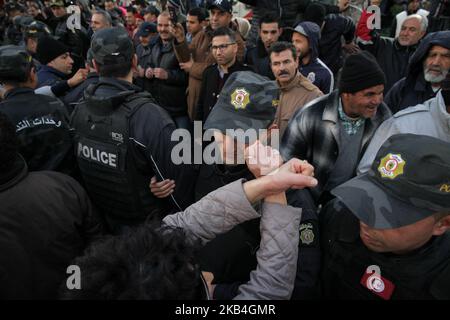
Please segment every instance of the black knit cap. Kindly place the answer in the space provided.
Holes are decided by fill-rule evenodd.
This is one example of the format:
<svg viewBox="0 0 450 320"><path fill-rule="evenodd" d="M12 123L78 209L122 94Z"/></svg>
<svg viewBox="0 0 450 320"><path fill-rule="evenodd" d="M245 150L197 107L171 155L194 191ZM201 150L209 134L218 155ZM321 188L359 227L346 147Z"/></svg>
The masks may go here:
<svg viewBox="0 0 450 320"><path fill-rule="evenodd" d="M68 47L67 47L61 42L51 37L46 36L41 38L38 42L36 53L36 56L39 62L45 65L47 64L61 55L66 53L70 51Z"/></svg>
<svg viewBox="0 0 450 320"><path fill-rule="evenodd" d="M344 63L339 84L339 93L353 93L378 85L385 84L386 81L384 73L373 55L366 51L362 51L358 53L348 56Z"/></svg>

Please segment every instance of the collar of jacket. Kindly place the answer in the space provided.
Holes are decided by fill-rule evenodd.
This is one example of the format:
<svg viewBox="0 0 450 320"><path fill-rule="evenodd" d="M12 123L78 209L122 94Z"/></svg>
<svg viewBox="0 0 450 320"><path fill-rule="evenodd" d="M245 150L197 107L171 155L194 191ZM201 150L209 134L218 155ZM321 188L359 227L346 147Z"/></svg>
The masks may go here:
<svg viewBox="0 0 450 320"><path fill-rule="evenodd" d="M409 46L402 46L399 42L397 38L394 41L394 45L395 49L400 51L415 52L420 42L420 39L419 42L413 45Z"/></svg>
<svg viewBox="0 0 450 320"><path fill-rule="evenodd" d="M263 58L268 57L268 53L263 43L259 37L256 46L257 54L259 58Z"/></svg>
<svg viewBox="0 0 450 320"><path fill-rule="evenodd" d="M57 76L59 79L64 80L68 78L68 75L67 75L52 67L47 65L41 65L40 69L39 69L38 73L45 72L51 73Z"/></svg>
<svg viewBox="0 0 450 320"><path fill-rule="evenodd" d="M166 44L165 45L159 35L158 36L156 39L157 39L155 43L156 46L157 44L160 48L162 53L165 53L173 51L173 43L174 42L170 41Z"/></svg>
<svg viewBox="0 0 450 320"><path fill-rule="evenodd" d="M297 69L295 77L288 83L283 85L277 80L277 83L279 87L282 92L287 92L300 85L301 85L302 79L303 78L304 78L298 70Z"/></svg>
<svg viewBox="0 0 450 320"><path fill-rule="evenodd" d="M7 100L15 97L20 95L29 94L34 94L34 90L32 88L24 87L18 87L20 88L15 88L7 92L4 97L4 100Z"/></svg>
<svg viewBox="0 0 450 320"><path fill-rule="evenodd" d="M0 174L0 192L6 190L10 188L18 183L27 176L28 172L28 168L26 163L23 157L19 153L17 155L12 168L5 173Z"/></svg>

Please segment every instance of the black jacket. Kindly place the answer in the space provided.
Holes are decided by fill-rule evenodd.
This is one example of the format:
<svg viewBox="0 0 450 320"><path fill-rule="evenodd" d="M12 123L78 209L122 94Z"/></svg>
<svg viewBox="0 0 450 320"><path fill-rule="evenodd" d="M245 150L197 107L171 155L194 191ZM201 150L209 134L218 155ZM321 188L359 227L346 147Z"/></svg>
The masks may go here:
<svg viewBox="0 0 450 320"><path fill-rule="evenodd" d="M16 131L21 143L20 151L27 162L28 166L31 171L45 170L51 170L60 171L69 174L73 174L75 166L75 160L72 149L72 143L69 131L69 115L65 106L58 100L48 96L36 94L31 88L17 88L10 91L5 95L5 99L0 105L0 112L4 113L16 127Z"/></svg>
<svg viewBox="0 0 450 320"><path fill-rule="evenodd" d="M331 70L335 75L343 65L344 58L342 50L341 36L343 36L346 43L350 43L353 40L355 32L355 24L350 17L343 16L338 14L330 14L325 17L325 24L321 32L321 38L319 44L320 52L319 57Z"/></svg>
<svg viewBox="0 0 450 320"><path fill-rule="evenodd" d="M171 42L163 46L161 39L157 38L155 45L151 48L151 54L148 65L144 67L159 68L165 69L168 73L168 79L164 80L155 78L149 79L145 79L145 87L153 96L159 105L165 109L173 117L187 115L187 111L186 90L188 82L188 78L186 73L180 69L179 63L177 59Z"/></svg>
<svg viewBox="0 0 450 320"><path fill-rule="evenodd" d="M368 289L363 277L367 272L368 267L378 266L386 288L390 287L388 280L395 286L390 299L395 300L418 300L443 299L448 300L450 296L450 288L448 284L450 279L450 236L448 232L438 237L434 237L421 248L404 255L397 255L390 253L377 253L369 250L362 242L359 235L360 230L359 221L339 200L333 200L320 213L321 240L324 260L323 266L322 283L324 298L329 299L349 299L382 300L382 298ZM384 297L388 297L387 293Z"/></svg>
<svg viewBox="0 0 450 320"><path fill-rule="evenodd" d="M26 165L22 157L18 156L14 167L7 172L0 173L0 248L0 299L56 299L58 290L66 281L69 276L66 272L73 259L81 254L88 244L102 234L103 230L102 224L98 218L85 191L77 182L68 176L55 172L48 171L34 172L29 173Z"/></svg>
<svg viewBox="0 0 450 320"><path fill-rule="evenodd" d="M414 106L434 97L437 93L433 91L429 82L425 81L423 70L423 61L425 60L429 50L434 45L438 45L450 49L450 31L443 31L441 32L431 33L422 40L416 51L411 57L406 77L397 82L386 95L385 102L394 113L404 109L410 106Z"/></svg>
<svg viewBox="0 0 450 320"><path fill-rule="evenodd" d="M258 39L256 47L248 49L246 54L245 61L248 65L252 67L254 72L267 77L272 80L275 80L275 77L272 72L270 62L270 58L268 53L264 45L260 39Z"/></svg>
<svg viewBox="0 0 450 320"><path fill-rule="evenodd" d="M76 104L83 98L85 89L92 84L96 84L98 82L99 78L98 74L96 72L92 72L90 73L89 73L85 81L84 81L69 91L67 93L62 99L65 104L71 106L72 110L75 104Z"/></svg>
<svg viewBox="0 0 450 320"><path fill-rule="evenodd" d="M358 44L363 50L367 50L375 56L386 77L385 92L386 94L394 85L394 84L406 75L409 60L416 50L418 45L408 46L401 46L397 39L381 37L373 37L371 45Z"/></svg>
<svg viewBox="0 0 450 320"><path fill-rule="evenodd" d="M244 64L243 64L236 60L235 64L230 67L227 74L225 74L223 79L220 78L220 76L217 63L207 67L203 73L201 90L195 114L195 120L205 121L217 101L218 95L219 95L224 84L228 78L233 72L242 71L251 71L251 68Z"/></svg>
<svg viewBox="0 0 450 320"><path fill-rule="evenodd" d="M155 209L159 209L169 207L168 211L163 213L177 212L186 208L193 202L193 194L194 190L193 185L195 181L194 173L190 165L174 164L171 155L173 149L179 142L170 140L173 132L176 128L174 123L165 110L153 103L149 98L148 102L142 105L129 119L129 142L133 151L130 155L133 157L137 165L138 174L148 178L149 183L152 176L157 176L158 180L171 179L175 181L176 187L172 197L168 197L167 200L161 200L154 197L154 205ZM112 78L106 78L100 77L97 85L88 89L89 93L92 97L101 101L109 102L112 108L117 105L117 101L123 101L124 94L132 94L140 92L140 88L125 81ZM79 104L74 111L74 115L78 112L77 108L85 108L84 104ZM73 128L75 116L73 116L71 124ZM179 208L176 203L181 207Z"/></svg>

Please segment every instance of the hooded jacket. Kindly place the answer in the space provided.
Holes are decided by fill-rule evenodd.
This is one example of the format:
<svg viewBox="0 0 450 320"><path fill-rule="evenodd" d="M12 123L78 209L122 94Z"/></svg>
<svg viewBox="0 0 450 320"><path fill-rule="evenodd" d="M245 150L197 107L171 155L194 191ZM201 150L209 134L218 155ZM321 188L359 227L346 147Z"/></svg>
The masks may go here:
<svg viewBox="0 0 450 320"><path fill-rule="evenodd" d="M393 113L395 113L410 106L414 106L424 102L429 99L435 96L436 92L433 91L430 83L425 80L423 70L423 62L432 46L437 45L450 49L450 31L439 31L441 32L432 33L426 36L422 41L410 60L406 77L398 81L387 94L385 98L385 103L389 106Z"/></svg>
<svg viewBox="0 0 450 320"><path fill-rule="evenodd" d="M309 80L325 94L329 93L333 90L334 80L333 74L331 70L326 66L326 64L319 59L319 49L320 33L320 29L316 23L310 22L303 22L300 24L305 32L309 42L310 54L310 60L308 64L304 65L300 62L299 70L301 74Z"/></svg>

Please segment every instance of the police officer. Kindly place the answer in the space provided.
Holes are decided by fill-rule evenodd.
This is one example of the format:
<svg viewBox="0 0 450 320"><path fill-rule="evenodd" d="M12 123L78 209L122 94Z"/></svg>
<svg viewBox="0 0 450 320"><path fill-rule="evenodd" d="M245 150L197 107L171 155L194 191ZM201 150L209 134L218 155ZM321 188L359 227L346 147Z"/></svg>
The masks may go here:
<svg viewBox="0 0 450 320"><path fill-rule="evenodd" d="M331 191L338 198L328 204L320 214L324 255L323 289L326 298L361 299L450 299L450 232L450 181L450 143L431 137L408 134L401 134L390 137L380 149L368 173L358 176Z"/></svg>
<svg viewBox="0 0 450 320"><path fill-rule="evenodd" d="M186 208L193 200L193 172L188 165L175 165L171 158L171 152L175 142L171 142L171 136L176 127L166 112L155 104L148 93L139 93L140 89L132 84L133 71L137 65L137 59L131 39L123 28L110 28L101 30L95 33L91 44L94 66L100 77L99 82L85 91L85 99L75 109L71 123L75 133L75 147L78 163L92 200L103 212L113 232L120 232L123 226L130 226L142 223L148 217L160 218L169 212ZM172 195L165 200L158 199L150 193L149 184L152 176L157 176L160 180L171 179L176 180L176 187Z"/></svg>
<svg viewBox="0 0 450 320"><path fill-rule="evenodd" d="M37 76L31 55L23 48L16 46L2 46L0 50L0 81L3 85L5 90L4 100L0 105L0 112L4 113L16 127L17 134L21 142L20 152L27 162L30 171L45 170L52 170L59 171L69 174L74 174L75 162L72 150L72 144L69 132L69 115L65 106L58 99L34 93L37 83Z"/></svg>

